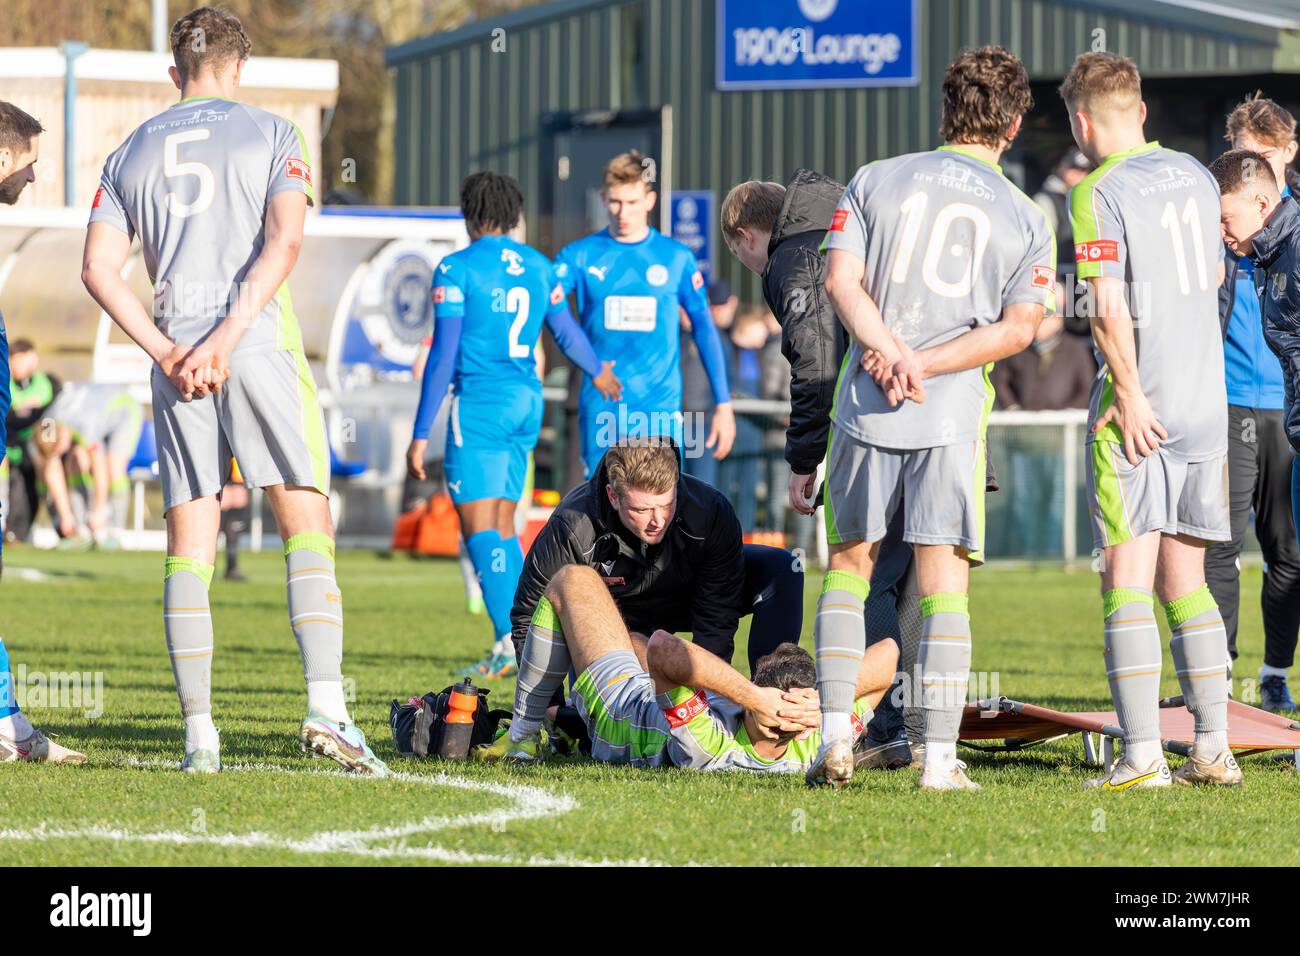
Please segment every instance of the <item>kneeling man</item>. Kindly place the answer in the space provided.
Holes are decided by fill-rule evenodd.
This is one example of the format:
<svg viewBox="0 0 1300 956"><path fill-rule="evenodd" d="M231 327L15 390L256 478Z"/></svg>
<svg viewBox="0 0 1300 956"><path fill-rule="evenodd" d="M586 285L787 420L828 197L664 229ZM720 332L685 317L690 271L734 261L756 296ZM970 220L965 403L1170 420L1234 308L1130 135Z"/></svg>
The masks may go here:
<svg viewBox="0 0 1300 956"><path fill-rule="evenodd" d="M793 773L807 771L820 747L820 712L815 691L816 667L807 650L785 642L758 660L752 681L710 651L658 629L649 640L628 631L608 588L594 569L569 564L554 575L534 612L523 649L511 733L475 751L479 759L534 763L543 756L539 732L554 694L571 668L578 674L570 700L584 720L591 742L591 756L605 763L644 766L672 765L697 770L739 769ZM873 645L862 658L857 674L853 720L854 735L858 735L894 678L899 646L891 638Z"/></svg>

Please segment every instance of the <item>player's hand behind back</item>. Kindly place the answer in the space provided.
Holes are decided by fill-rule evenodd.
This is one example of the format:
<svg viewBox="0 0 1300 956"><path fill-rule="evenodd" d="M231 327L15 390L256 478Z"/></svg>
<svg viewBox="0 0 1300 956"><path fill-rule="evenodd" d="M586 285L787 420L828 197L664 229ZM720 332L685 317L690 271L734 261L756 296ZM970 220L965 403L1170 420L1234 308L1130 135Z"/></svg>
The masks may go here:
<svg viewBox="0 0 1300 956"><path fill-rule="evenodd" d="M1168 434L1156 417L1148 399L1141 393L1122 397L1117 389L1114 401L1098 419L1093 427L1094 435L1112 423L1117 425L1122 436L1126 459L1132 465L1137 466L1142 459L1157 451L1162 441L1167 440Z"/></svg>
<svg viewBox="0 0 1300 956"><path fill-rule="evenodd" d="M622 397L622 383L613 372L614 361L604 361L602 365L602 372L591 381L594 386L607 401L618 402Z"/></svg>

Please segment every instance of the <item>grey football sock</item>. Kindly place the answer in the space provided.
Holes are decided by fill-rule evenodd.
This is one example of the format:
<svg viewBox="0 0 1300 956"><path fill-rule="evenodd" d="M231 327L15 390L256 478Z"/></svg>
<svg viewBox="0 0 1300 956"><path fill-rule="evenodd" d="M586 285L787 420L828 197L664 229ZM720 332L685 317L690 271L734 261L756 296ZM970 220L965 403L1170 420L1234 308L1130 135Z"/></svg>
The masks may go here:
<svg viewBox="0 0 1300 956"><path fill-rule="evenodd" d="M309 683L321 681L342 682L341 663L343 643L343 604L336 578L333 541L328 534L316 532L291 536L285 544L287 603L291 627L300 649L305 679Z"/></svg>
<svg viewBox="0 0 1300 956"><path fill-rule="evenodd" d="M936 593L921 598L922 632L918 655L918 669L921 675L925 742L929 744L956 743L966 701L971 659L971 637L967 595L962 593Z"/></svg>
<svg viewBox="0 0 1300 956"><path fill-rule="evenodd" d="M1217 605L1206 585L1198 589L1165 605L1165 611L1172 634L1171 651L1186 706L1193 716L1196 734L1228 732L1226 662L1228 653L1225 627Z"/></svg>
<svg viewBox="0 0 1300 956"><path fill-rule="evenodd" d="M1160 741L1158 702L1162 660L1159 634L1153 612L1153 597L1149 590L1135 588L1113 588L1103 595L1105 620L1105 660L1112 697L1125 738L1126 751L1131 744Z"/></svg>
<svg viewBox="0 0 1300 956"><path fill-rule="evenodd" d="M208 590L214 566L183 557L167 556L164 565L164 629L182 714L186 718L211 713L211 668L213 652L213 629L210 611Z"/></svg>
<svg viewBox="0 0 1300 956"><path fill-rule="evenodd" d="M840 570L828 570L825 575L814 626L818 694L825 727L826 715L843 715L843 728L847 737L849 720L854 705L858 674L865 650L864 604L869 591L869 583L858 574Z"/></svg>
<svg viewBox="0 0 1300 956"><path fill-rule="evenodd" d="M519 668L513 718L510 730L511 740L521 741L540 727L555 692L561 685L570 668L570 658L559 619L548 599L541 597L534 612L524 645Z"/></svg>

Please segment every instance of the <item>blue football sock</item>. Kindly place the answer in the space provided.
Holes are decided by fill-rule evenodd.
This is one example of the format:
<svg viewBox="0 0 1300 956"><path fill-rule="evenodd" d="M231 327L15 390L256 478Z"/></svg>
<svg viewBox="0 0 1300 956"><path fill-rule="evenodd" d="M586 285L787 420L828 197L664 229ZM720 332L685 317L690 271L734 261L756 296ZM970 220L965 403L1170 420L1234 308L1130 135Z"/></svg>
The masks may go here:
<svg viewBox="0 0 1300 956"><path fill-rule="evenodd" d="M16 699L16 691L11 672L8 653L1 639L0 642L0 718L9 717L19 712Z"/></svg>
<svg viewBox="0 0 1300 956"><path fill-rule="evenodd" d="M511 575L512 560L511 553L518 549L517 541L512 547L503 540L497 530L492 529L476 533L466 540L466 545L483 591L483 598L493 629L493 643L502 636L511 633L510 614L518 578L518 571Z"/></svg>

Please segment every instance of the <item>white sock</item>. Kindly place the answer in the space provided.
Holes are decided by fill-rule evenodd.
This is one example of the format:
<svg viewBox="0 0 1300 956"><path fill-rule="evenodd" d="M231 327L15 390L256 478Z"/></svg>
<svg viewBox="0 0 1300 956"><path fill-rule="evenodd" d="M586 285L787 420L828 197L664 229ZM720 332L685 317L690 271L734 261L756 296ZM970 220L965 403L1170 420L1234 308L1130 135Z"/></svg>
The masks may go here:
<svg viewBox="0 0 1300 956"><path fill-rule="evenodd" d="M494 645L492 651L493 655L515 656L515 648L511 634L507 634L500 637Z"/></svg>
<svg viewBox="0 0 1300 956"><path fill-rule="evenodd" d="M319 713L330 720L342 723L351 723L344 697L342 681L308 681L307 686L309 710Z"/></svg>
<svg viewBox="0 0 1300 956"><path fill-rule="evenodd" d="M926 766L931 766L943 770L948 770L954 767L956 763L956 741L940 742L927 741L925 747L925 760Z"/></svg>
<svg viewBox="0 0 1300 956"><path fill-rule="evenodd" d="M1207 732L1194 734L1193 750L1197 756L1203 759L1212 759L1228 748L1228 734L1224 732Z"/></svg>
<svg viewBox="0 0 1300 956"><path fill-rule="evenodd" d="M219 751L219 741L218 732L214 724L210 713L185 717L185 748L187 753L200 749Z"/></svg>
<svg viewBox="0 0 1300 956"><path fill-rule="evenodd" d="M538 732L543 722L539 720L516 717L512 719L508 732L510 740L517 743Z"/></svg>
<svg viewBox="0 0 1300 956"><path fill-rule="evenodd" d="M824 746L836 740L847 739L851 736L852 728L850 714L835 712L822 712L822 741Z"/></svg>
<svg viewBox="0 0 1300 956"><path fill-rule="evenodd" d="M1153 762L1163 756L1163 750L1159 740L1130 743L1126 742L1124 746L1124 759L1133 769L1144 770Z"/></svg>
<svg viewBox="0 0 1300 956"><path fill-rule="evenodd" d="M20 711L16 711L9 716L0 718L0 737L18 742L26 739L33 733L34 729L24 714Z"/></svg>
<svg viewBox="0 0 1300 956"><path fill-rule="evenodd" d="M1287 669L1275 667L1265 664L1260 667L1260 677L1261 683L1265 678L1272 677L1278 677L1287 678L1288 674Z"/></svg>

